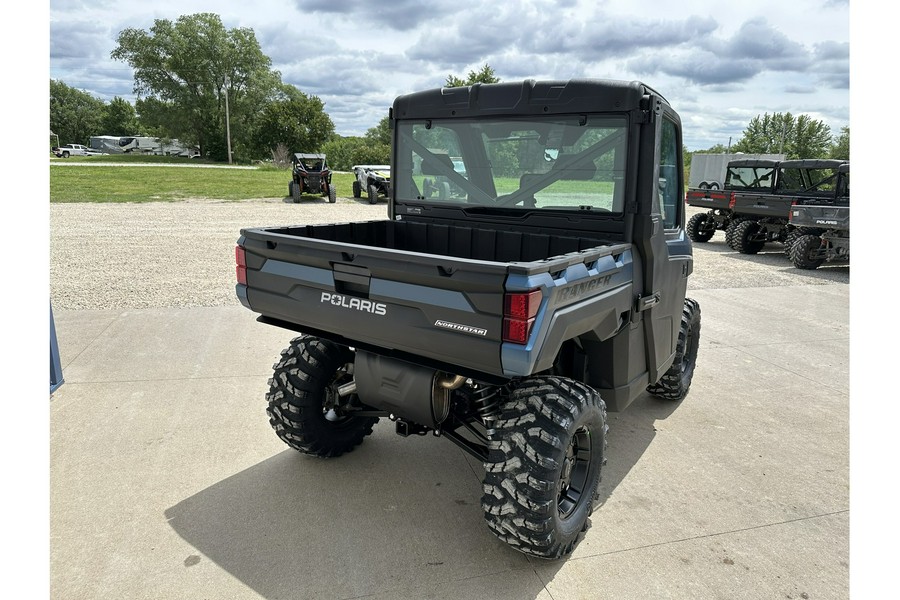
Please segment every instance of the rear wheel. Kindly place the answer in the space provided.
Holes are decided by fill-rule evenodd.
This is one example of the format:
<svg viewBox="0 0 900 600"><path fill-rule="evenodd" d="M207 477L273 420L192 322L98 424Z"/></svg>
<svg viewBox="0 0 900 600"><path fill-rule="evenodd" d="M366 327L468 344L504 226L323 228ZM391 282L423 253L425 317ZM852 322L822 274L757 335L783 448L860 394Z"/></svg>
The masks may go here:
<svg viewBox="0 0 900 600"><path fill-rule="evenodd" d="M707 213L699 213L692 216L689 220L686 226L687 236L694 242L702 243L707 242L712 238L715 233L715 223L710 223L709 220L710 215Z"/></svg>
<svg viewBox="0 0 900 600"><path fill-rule="evenodd" d="M699 303L692 299L686 297L684 305L674 361L671 366L658 382L647 387L648 392L660 398L675 401L681 401L689 391L696 363L699 345L701 320L700 308Z"/></svg>
<svg viewBox="0 0 900 600"><path fill-rule="evenodd" d="M566 378L547 376L528 379L512 392L508 401L502 405L500 418L495 421L486 462L482 506L488 526L499 538L523 553L544 558L558 558L571 553L586 531L595 500L605 458L607 425L605 404L596 391L582 383Z"/></svg>
<svg viewBox="0 0 900 600"><path fill-rule="evenodd" d="M736 217L731 220L729 224L726 228L725 234L725 238L727 246L735 250L734 239L735 241L735 233L738 226L747 219L743 217Z"/></svg>
<svg viewBox="0 0 900 600"><path fill-rule="evenodd" d="M378 201L378 191L377 187L373 184L369 184L367 189L369 204L376 204Z"/></svg>
<svg viewBox="0 0 900 600"><path fill-rule="evenodd" d="M785 236L784 242L784 252L786 256L790 259L791 253L791 249L796 240L804 234L799 228L789 230Z"/></svg>
<svg viewBox="0 0 900 600"><path fill-rule="evenodd" d="M734 249L743 254L755 254L762 250L765 244L765 240L761 238L761 233L762 227L757 221L747 220L740 223L735 229L733 241Z"/></svg>
<svg viewBox="0 0 900 600"><path fill-rule="evenodd" d="M334 457L350 451L360 444L371 432L378 417L342 416L337 409L342 402L338 393L338 387L352 381L353 353L346 347L313 337L304 336L294 339L281 354L281 359L274 367L273 377L269 381L270 390L267 396L269 421L279 438L289 446L303 453L321 457Z"/></svg>
<svg viewBox="0 0 900 600"><path fill-rule="evenodd" d="M824 261L823 243L821 237L817 235L808 234L800 237L796 240L792 248L790 257L792 262L796 268L808 270L813 270L819 267Z"/></svg>

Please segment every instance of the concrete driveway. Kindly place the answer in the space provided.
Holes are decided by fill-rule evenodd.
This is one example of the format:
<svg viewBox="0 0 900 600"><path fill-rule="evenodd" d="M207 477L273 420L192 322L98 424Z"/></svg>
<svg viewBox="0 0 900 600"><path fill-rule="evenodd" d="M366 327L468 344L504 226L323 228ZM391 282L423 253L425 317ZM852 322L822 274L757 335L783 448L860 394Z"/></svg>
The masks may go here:
<svg viewBox="0 0 900 600"><path fill-rule="evenodd" d="M700 598L846 598L849 594L849 278L833 282L788 275L774 287L692 287L702 310L701 347L692 389L685 401L672 405L644 396L622 413L610 413L609 461L603 476L601 500L585 540L568 560L549 562L524 557L493 537L481 518L481 466L448 441L431 437L400 439L386 421L353 453L331 461L308 458L284 447L268 426L264 397L272 365L293 334L255 322L253 314L239 306L118 310L54 310L65 382L51 398L51 593L59 599L352 599L484 598L489 599ZM765 256L733 264L769 270ZM723 248L697 245L696 261Z"/></svg>

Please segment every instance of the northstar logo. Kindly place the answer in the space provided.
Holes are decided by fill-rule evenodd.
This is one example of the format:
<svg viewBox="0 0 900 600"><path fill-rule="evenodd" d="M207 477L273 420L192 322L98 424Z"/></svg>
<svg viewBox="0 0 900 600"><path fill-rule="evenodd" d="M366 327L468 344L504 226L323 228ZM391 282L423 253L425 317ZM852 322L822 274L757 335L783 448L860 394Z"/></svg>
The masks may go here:
<svg viewBox="0 0 900 600"><path fill-rule="evenodd" d="M465 333L482 336L486 336L487 330L485 329L471 326L454 323L441 320L437 320L434 326Z"/></svg>

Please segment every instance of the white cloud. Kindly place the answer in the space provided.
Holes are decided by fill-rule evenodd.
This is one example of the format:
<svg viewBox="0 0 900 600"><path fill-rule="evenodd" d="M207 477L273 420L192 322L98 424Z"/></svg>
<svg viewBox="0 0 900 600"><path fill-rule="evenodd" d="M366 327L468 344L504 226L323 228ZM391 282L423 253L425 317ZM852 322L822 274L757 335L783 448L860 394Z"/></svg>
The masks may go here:
<svg viewBox="0 0 900 600"><path fill-rule="evenodd" d="M849 5L839 0L823 4L807 0L788 3L772 0L736 4L701 0L634 4L626 0L527 0L515 3L490 3L467 0L439 0L424 6L411 0L376 5L364 0L261 0L256 2L159 0L153 3L51 0L50 76L109 100L116 95L133 100L130 68L108 58L118 32L127 27L149 28L155 19L177 19L181 14L217 12L226 27L250 27L284 81L321 98L341 135L360 135L378 122L398 94L441 85L449 74L463 76L487 62L502 80L587 78L642 79L662 92L683 116L686 145L698 150L739 135L751 117L766 111L825 114L834 132L849 121Z"/></svg>

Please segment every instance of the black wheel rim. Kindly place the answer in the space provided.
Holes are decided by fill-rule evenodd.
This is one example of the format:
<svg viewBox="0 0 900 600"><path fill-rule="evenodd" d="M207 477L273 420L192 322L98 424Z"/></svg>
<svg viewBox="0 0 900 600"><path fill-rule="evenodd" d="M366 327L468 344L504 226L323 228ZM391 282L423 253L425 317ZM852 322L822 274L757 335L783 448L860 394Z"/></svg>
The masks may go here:
<svg viewBox="0 0 900 600"><path fill-rule="evenodd" d="M564 519L573 514L581 504L583 498L590 497L589 491L585 489L589 478L592 455L592 440L588 428L582 427L575 432L565 454L558 487L558 509L560 517Z"/></svg>

